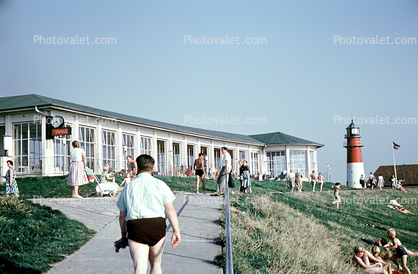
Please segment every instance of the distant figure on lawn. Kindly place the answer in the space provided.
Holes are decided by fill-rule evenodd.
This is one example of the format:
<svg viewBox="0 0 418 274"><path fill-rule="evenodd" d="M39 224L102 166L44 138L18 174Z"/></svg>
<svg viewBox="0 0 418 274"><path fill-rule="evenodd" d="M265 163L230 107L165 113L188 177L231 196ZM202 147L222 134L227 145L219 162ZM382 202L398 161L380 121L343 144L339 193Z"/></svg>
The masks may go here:
<svg viewBox="0 0 418 274"><path fill-rule="evenodd" d="M315 192L315 187L317 178L315 174L315 170L314 172L313 170L309 177L309 183L312 183L313 187L313 192Z"/></svg>
<svg viewBox="0 0 418 274"><path fill-rule="evenodd" d="M124 185L126 182L126 186L132 179L131 178L131 173L127 173L126 176L120 185L120 187Z"/></svg>
<svg viewBox="0 0 418 274"><path fill-rule="evenodd" d="M250 170L248 167L248 162L245 160L244 160L240 170L240 175L242 178L242 183L244 191L244 193L252 193L251 185Z"/></svg>
<svg viewBox="0 0 418 274"><path fill-rule="evenodd" d="M366 188L366 180L364 176L363 175L362 173L359 180L360 185L361 185L363 190L367 189Z"/></svg>
<svg viewBox="0 0 418 274"><path fill-rule="evenodd" d="M199 157L195 160L194 164L194 168L196 177L196 193L199 194L199 180L201 177L202 182L203 194L206 194L205 185L205 178L204 161L204 155L203 153L199 153Z"/></svg>
<svg viewBox="0 0 418 274"><path fill-rule="evenodd" d="M225 183L227 183L229 173L231 172L232 166L231 159L232 161L231 156L228 152L226 147L222 147L221 149L221 153L223 154L222 158L221 163L222 168L221 168L217 181L217 187L216 192L211 194L211 196L219 196L224 194L225 190Z"/></svg>
<svg viewBox="0 0 418 274"><path fill-rule="evenodd" d="M382 174L379 174L378 179L378 183L377 187L378 186L380 190L382 190L384 186L384 179Z"/></svg>
<svg viewBox="0 0 418 274"><path fill-rule="evenodd" d="M354 253L355 253L352 258L353 263L357 266L364 268L367 273L392 273L391 268L391 264L380 260L375 257L362 246L359 245L354 248Z"/></svg>
<svg viewBox="0 0 418 274"><path fill-rule="evenodd" d="M132 177L134 178L136 177L138 173L138 169L136 161L133 160L132 156L128 155L126 158L128 163L128 168L127 172L130 173L132 173Z"/></svg>
<svg viewBox="0 0 418 274"><path fill-rule="evenodd" d="M288 181L288 187L292 193L295 187L295 174L292 169L291 169L289 173L288 173L286 177L287 177Z"/></svg>
<svg viewBox="0 0 418 274"><path fill-rule="evenodd" d="M339 182L337 182L334 186L330 187L334 189L334 197L335 201L331 203L334 205L335 203L338 210L339 209L339 205L341 202L341 200L339 194L340 186L341 186Z"/></svg>
<svg viewBox="0 0 418 274"><path fill-rule="evenodd" d="M302 190L303 184L302 179L303 175L300 173L299 169L298 169L295 175L295 181L296 187L297 187L299 192L303 191Z"/></svg>
<svg viewBox="0 0 418 274"><path fill-rule="evenodd" d="M392 175L390 181L391 179L391 188L394 189L395 189L397 184L396 180L395 175Z"/></svg>
<svg viewBox="0 0 418 274"><path fill-rule="evenodd" d="M14 194L17 198L19 195L19 191L17 183L15 178L16 176L13 166L13 161L9 160L6 163L9 169L7 170L5 175L6 179L5 188L5 193L7 197L10 194Z"/></svg>
<svg viewBox="0 0 418 274"><path fill-rule="evenodd" d="M72 197L75 198L84 198L78 194L78 190L80 185L88 184L87 176L84 170L86 169L87 160L85 152L80 146L78 141L72 141L72 145L74 149L72 150L70 155L71 161L67 183L68 185L72 186Z"/></svg>
<svg viewBox="0 0 418 274"><path fill-rule="evenodd" d="M371 186L372 191L374 188L375 185L376 187L376 179L372 172L370 172L369 179L369 183Z"/></svg>
<svg viewBox="0 0 418 274"><path fill-rule="evenodd" d="M323 177L321 172L320 171L317 178L317 182L320 187L320 192L322 192L322 188L325 181L324 177Z"/></svg>

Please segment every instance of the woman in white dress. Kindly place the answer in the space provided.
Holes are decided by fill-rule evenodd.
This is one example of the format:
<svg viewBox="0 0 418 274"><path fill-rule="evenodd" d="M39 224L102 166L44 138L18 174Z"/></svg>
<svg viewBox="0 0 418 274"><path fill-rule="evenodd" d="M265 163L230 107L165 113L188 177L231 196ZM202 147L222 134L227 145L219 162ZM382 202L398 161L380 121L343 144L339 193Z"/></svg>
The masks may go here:
<svg viewBox="0 0 418 274"><path fill-rule="evenodd" d="M384 186L384 179L382 174L379 174L378 179L378 183L377 187L378 186L380 190L382 190Z"/></svg>
<svg viewBox="0 0 418 274"><path fill-rule="evenodd" d="M72 195L73 198L84 198L78 194L79 185L83 185L88 183L87 175L84 171L86 167L87 161L86 155L84 150L78 146L80 146L78 141L72 141L72 145L74 149L71 151L71 155L70 157L72 162L71 162L68 179L67 184L71 186L73 190Z"/></svg>

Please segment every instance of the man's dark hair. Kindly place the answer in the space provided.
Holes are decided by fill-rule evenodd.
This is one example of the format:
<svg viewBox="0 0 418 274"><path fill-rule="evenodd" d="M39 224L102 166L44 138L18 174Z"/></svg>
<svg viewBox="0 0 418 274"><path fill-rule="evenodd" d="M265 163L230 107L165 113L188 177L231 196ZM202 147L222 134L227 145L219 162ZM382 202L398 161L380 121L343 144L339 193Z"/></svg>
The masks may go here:
<svg viewBox="0 0 418 274"><path fill-rule="evenodd" d="M199 153L198 157L199 155L199 157L205 155L203 153Z"/></svg>
<svg viewBox="0 0 418 274"><path fill-rule="evenodd" d="M155 161L150 155L142 154L136 158L136 162L138 167L138 172L150 171L153 169Z"/></svg>
<svg viewBox="0 0 418 274"><path fill-rule="evenodd" d="M11 164L13 167L13 161L11 160L7 160L6 162Z"/></svg>
<svg viewBox="0 0 418 274"><path fill-rule="evenodd" d="M227 147L223 147L220 149L227 150Z"/></svg>

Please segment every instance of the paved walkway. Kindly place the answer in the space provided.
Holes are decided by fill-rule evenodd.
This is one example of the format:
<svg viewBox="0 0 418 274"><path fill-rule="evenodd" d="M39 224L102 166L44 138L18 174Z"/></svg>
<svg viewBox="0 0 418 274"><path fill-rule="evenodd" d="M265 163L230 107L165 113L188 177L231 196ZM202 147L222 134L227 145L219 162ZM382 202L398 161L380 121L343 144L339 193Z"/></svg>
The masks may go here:
<svg viewBox="0 0 418 274"><path fill-rule="evenodd" d="M59 210L72 219L78 220L97 232L91 240L77 251L55 265L47 274L79 273L133 273L133 267L128 248L122 249L119 253L115 253L113 243L120 238L120 232L118 218L119 211L116 205L118 198L102 197L104 198L94 198L74 199L70 198L48 199L32 199L33 202L43 204ZM164 249L162 268L164 273L212 273L221 274L223 270L214 264L213 259L220 252L221 248L215 241L220 231L217 221L220 217L223 197L212 197L208 195L186 194L176 194L175 207L178 213L182 239L180 244L173 250L170 243L172 232L171 226L167 223L169 229L167 233L165 251Z"/></svg>

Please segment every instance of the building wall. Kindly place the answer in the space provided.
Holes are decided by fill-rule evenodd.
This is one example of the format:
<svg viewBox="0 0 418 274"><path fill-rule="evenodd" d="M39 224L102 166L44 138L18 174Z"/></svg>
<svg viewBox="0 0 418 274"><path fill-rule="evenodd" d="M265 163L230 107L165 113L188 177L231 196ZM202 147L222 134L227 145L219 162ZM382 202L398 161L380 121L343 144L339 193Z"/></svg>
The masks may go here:
<svg viewBox="0 0 418 274"><path fill-rule="evenodd" d="M62 151L71 151L67 148L72 140L81 140L80 127L93 128L95 137L94 144L94 157L95 163L93 168L95 172L100 172L103 168L103 148L102 131L113 133L115 138L115 170L126 169L126 153L122 145L123 134L134 135L134 141L135 157L139 155L141 150L141 137L151 138L151 154L157 162L157 145L159 141L164 143L165 151L165 170L159 171L169 176L173 174L173 143L179 143L181 164L185 170L188 166L187 145L193 145L193 158L197 159L202 147L206 147L208 154L206 158L208 170L215 166L214 150L226 146L233 157L233 169L237 171L240 152L249 163L251 163L251 155L258 153L258 170L263 174L267 174L267 152L276 151L286 151L286 166L289 171L291 163L289 156L292 151L301 151L305 153L305 169L310 172L311 168L309 151L313 151L313 160L316 164L316 146L262 146L229 141L224 141L172 132L166 130L148 127L85 114L62 110L41 110L51 116L59 115L63 117L66 125L72 127L72 134L69 140L62 140L61 145ZM42 126L42 144L40 153L42 158L41 170L37 173L29 168L19 175L60 175L68 173L64 167L57 167L57 161L64 161L68 171L69 159L68 153L60 156L61 160L57 160L57 144L52 140L45 140L46 122L45 116L32 110L16 112L9 115L0 115L0 126L4 126L5 134L13 135L14 123L40 121ZM14 148L14 141L8 149L12 160L16 155ZM313 165L316 172L317 167Z"/></svg>

